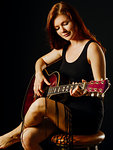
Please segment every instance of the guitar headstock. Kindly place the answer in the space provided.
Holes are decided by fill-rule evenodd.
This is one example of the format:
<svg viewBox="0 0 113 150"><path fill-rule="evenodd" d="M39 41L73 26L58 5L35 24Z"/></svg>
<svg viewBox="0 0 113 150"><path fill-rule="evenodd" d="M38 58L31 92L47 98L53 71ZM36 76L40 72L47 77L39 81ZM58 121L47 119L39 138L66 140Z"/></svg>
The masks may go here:
<svg viewBox="0 0 113 150"><path fill-rule="evenodd" d="M99 96L105 97L104 96L106 92L109 88L110 87L110 83L108 79L104 79L106 80L96 81L92 80L89 82L88 83L86 88L89 93L91 93L91 96L94 96L96 93L96 96L100 97Z"/></svg>

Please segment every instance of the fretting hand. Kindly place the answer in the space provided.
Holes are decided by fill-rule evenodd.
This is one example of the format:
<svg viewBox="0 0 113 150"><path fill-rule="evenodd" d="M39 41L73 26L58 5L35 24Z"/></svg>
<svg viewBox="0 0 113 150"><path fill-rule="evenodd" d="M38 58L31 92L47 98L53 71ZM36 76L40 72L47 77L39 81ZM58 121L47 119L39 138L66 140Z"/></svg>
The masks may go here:
<svg viewBox="0 0 113 150"><path fill-rule="evenodd" d="M74 97L79 97L85 95L86 95L87 91L85 91L82 89L77 85L77 87L73 89L70 90L70 95ZM82 79L82 83L86 82L86 81ZM73 82L72 84L77 84Z"/></svg>

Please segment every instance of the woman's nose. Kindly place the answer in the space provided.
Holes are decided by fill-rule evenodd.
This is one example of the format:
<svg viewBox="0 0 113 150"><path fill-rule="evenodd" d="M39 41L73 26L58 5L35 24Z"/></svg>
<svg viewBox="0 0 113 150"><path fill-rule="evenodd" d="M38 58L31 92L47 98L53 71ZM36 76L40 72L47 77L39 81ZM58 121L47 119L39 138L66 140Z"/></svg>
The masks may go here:
<svg viewBox="0 0 113 150"><path fill-rule="evenodd" d="M66 30L62 25L61 28L61 32L65 32Z"/></svg>

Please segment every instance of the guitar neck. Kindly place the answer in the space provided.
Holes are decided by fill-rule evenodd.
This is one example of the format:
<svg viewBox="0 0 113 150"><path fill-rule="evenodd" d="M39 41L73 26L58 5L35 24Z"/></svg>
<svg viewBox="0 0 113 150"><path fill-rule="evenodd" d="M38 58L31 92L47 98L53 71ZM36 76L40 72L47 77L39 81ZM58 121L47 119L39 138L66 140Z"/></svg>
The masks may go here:
<svg viewBox="0 0 113 150"><path fill-rule="evenodd" d="M94 93L100 96L102 95L103 98L105 93L109 88L110 87L110 83L108 79L97 81L92 80L89 82L85 82L81 83L83 82L73 84L61 85L59 85L59 76L58 72L55 72L49 75L49 81L51 84L51 86L45 88L48 88L44 90L46 91L46 94L44 95L49 96L59 94L65 93L69 93L71 88L72 90L78 86L83 90L85 90L89 93L94 94Z"/></svg>
<svg viewBox="0 0 113 150"><path fill-rule="evenodd" d="M66 93L70 92L70 89L73 89L77 87L78 86L83 89L85 88L83 87L87 86L83 83L78 83L74 84L62 85L53 87L49 87L48 91L47 96L55 94L59 94Z"/></svg>

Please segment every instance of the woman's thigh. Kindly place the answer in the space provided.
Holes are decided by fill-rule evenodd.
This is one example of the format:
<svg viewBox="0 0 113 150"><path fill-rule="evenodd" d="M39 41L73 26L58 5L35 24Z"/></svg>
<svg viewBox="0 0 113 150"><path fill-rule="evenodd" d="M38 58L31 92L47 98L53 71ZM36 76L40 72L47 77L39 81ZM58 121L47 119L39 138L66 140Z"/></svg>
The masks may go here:
<svg viewBox="0 0 113 150"><path fill-rule="evenodd" d="M65 109L67 107L63 106L65 105L59 102L55 102L54 100L50 99L46 99L46 111L47 117L49 117L56 126L62 130L66 132L69 132L69 118L66 118L66 114L65 111L68 110L68 109L69 108ZM69 111L68 112L69 114Z"/></svg>
<svg viewBox="0 0 113 150"><path fill-rule="evenodd" d="M27 127L31 126L35 126L41 123L41 121L44 116L49 118L57 127L64 131L69 131L69 121L64 121L69 119L65 116L66 112L65 114L65 109L66 107L62 103L54 101L54 100L42 97L42 98L37 99L31 106L28 111L25 117L25 122Z"/></svg>

